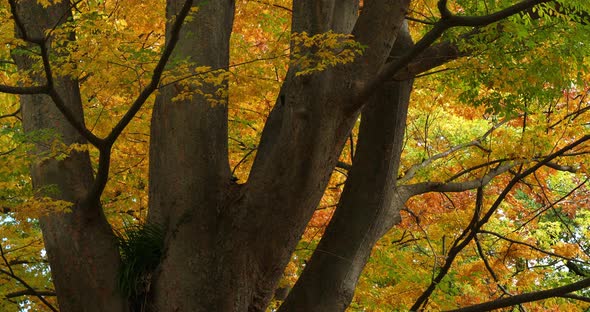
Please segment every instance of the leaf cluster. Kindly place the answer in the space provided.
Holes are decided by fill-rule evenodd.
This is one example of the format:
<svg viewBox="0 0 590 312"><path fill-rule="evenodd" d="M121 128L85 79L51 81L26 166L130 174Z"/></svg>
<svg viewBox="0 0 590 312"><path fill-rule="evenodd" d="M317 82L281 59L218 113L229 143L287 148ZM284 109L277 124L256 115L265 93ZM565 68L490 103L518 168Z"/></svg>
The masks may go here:
<svg viewBox="0 0 590 312"><path fill-rule="evenodd" d="M322 71L340 64L345 64L354 61L355 57L362 55L366 47L354 40L353 36L348 34L340 34L329 31L325 33L310 35L306 32L297 33L293 33L291 37L292 44L291 57L291 64L297 68L296 76L309 75L313 73Z"/></svg>

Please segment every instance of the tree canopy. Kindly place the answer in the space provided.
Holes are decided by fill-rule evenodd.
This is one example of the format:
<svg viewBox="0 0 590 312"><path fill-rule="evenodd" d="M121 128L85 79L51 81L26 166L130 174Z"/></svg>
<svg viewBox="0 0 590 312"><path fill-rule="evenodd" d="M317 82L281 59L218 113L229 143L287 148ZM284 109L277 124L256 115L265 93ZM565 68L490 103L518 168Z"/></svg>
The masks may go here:
<svg viewBox="0 0 590 312"><path fill-rule="evenodd" d="M0 265L0 311L483 311L504 308L522 311L585 311L590 309L590 222L588 173L590 129L590 5L589 1L513 0L341 0L225 0L221 1L11 0L0 2Z"/></svg>

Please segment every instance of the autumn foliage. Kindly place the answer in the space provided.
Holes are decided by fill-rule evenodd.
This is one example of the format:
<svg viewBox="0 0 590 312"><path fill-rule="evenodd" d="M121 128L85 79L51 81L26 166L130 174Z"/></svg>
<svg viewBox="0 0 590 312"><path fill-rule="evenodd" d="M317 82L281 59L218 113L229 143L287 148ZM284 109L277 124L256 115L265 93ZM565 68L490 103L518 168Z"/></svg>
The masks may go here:
<svg viewBox="0 0 590 312"><path fill-rule="evenodd" d="M572 10L550 10L549 3L537 7L543 18L533 18L526 12L484 27L448 31L437 41L455 44L461 56L415 77L398 172L392 172L400 191L410 195L401 212L401 220L378 241L359 280L349 311L406 311L413 307L426 311L449 310L563 286L590 279L590 203L588 143L590 116L589 30L586 16L575 13L590 9L586 1L573 1ZM291 32L292 2L287 0L236 0L228 68L213 68L184 59L170 59L157 87L112 146L109 177L100 200L109 224L120 234L131 225L147 223L148 207L150 119L156 96L164 86L175 86L179 102L202 96L212 106L227 106L229 162L235 184L247 182L269 112L281 100L280 91L290 70L299 78L352 63L368 49L351 35L328 32L316 34ZM79 81L86 127L98 137L106 137L149 83L166 44L166 1L78 1L72 4L72 17L51 31L53 53L50 59L54 75ZM71 203L53 198L58 189L35 189L28 172L32 165L48 159L64 159L74 151L88 151L96 174L100 151L90 144L64 144L53 129L24 131L18 95L0 92L0 311L56 311L58 306L38 219L46 215L71 212ZM338 206L357 148L360 118L346 142L323 195L277 286L291 289L307 265L324 232ZM44 73L39 49L15 34L14 18L8 0L0 3L0 84L12 86L36 85L35 77ZM590 306L589 285L540 300L511 305L523 311L586 311ZM414 42L425 36L440 17L435 0L411 1L407 22ZM520 1L463 1L450 1L448 9L460 15L482 15L503 9ZM28 71L19 70L12 59L21 55L37 60ZM41 143L47 145L42 154L31 151ZM272 300L269 310L278 308L283 300ZM195 18L199 8L193 8L186 18ZM55 1L38 1L48 7Z"/></svg>

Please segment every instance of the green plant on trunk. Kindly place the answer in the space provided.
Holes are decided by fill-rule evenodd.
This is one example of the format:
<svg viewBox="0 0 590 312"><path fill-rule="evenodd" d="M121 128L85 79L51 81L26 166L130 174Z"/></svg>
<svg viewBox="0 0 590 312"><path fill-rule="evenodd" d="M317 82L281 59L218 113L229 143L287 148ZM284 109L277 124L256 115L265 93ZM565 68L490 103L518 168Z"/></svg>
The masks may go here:
<svg viewBox="0 0 590 312"><path fill-rule="evenodd" d="M116 233L118 240L122 263L119 272L118 283L119 289L132 303L134 307L140 307L144 306L144 299L149 290L152 273L160 262L163 251L164 241L164 230L159 224L151 223L142 223L138 224L126 224L122 230Z"/></svg>

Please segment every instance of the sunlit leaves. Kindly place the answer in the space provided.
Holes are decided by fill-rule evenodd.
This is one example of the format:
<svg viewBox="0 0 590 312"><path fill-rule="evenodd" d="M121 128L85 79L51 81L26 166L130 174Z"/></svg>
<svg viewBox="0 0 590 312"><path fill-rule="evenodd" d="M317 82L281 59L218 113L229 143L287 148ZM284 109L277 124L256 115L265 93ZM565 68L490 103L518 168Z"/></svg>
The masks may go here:
<svg viewBox="0 0 590 312"><path fill-rule="evenodd" d="M339 64L344 64L352 62L356 56L362 55L365 47L355 41L351 35L338 34L330 31L330 32L313 35L310 35L305 32L299 33L293 33L291 37L292 45L291 65L296 69L296 75L307 75L333 67Z"/></svg>

